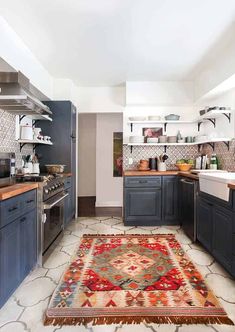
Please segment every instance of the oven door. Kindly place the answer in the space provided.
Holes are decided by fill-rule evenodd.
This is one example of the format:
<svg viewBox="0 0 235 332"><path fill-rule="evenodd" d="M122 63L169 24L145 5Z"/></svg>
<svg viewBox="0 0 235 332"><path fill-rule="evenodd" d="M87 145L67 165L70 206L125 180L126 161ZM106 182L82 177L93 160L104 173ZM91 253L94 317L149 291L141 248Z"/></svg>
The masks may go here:
<svg viewBox="0 0 235 332"><path fill-rule="evenodd" d="M64 193L59 193L46 201L43 205L44 212L43 221L44 225L43 230L43 254L48 249L62 230L64 226L63 224L64 216L64 199L69 195Z"/></svg>
<svg viewBox="0 0 235 332"><path fill-rule="evenodd" d="M0 154L0 187L6 186L11 184L10 169L11 171L11 160L8 156L8 158L3 156L7 154Z"/></svg>

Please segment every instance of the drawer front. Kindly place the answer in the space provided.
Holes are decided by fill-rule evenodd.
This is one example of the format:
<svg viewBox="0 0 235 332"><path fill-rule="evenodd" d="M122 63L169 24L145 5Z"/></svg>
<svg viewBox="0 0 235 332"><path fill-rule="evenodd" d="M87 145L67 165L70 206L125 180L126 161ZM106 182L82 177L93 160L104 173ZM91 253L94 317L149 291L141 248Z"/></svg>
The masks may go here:
<svg viewBox="0 0 235 332"><path fill-rule="evenodd" d="M138 177L132 176L134 177L125 177L124 179L124 183L125 187L135 187L148 188L153 187L157 188L161 187L161 176L144 176Z"/></svg>
<svg viewBox="0 0 235 332"><path fill-rule="evenodd" d="M5 226L10 223L21 215L22 213L21 205L22 201L22 195L19 195L12 198L2 201L0 207L0 228Z"/></svg>
<svg viewBox="0 0 235 332"><path fill-rule="evenodd" d="M32 209L36 208L37 201L36 190L32 190L30 191L25 193L21 195L22 209L23 213L20 214L22 214L32 210Z"/></svg>
<svg viewBox="0 0 235 332"><path fill-rule="evenodd" d="M72 177L66 177L64 182L64 186L66 190L67 189L71 187L72 185Z"/></svg>

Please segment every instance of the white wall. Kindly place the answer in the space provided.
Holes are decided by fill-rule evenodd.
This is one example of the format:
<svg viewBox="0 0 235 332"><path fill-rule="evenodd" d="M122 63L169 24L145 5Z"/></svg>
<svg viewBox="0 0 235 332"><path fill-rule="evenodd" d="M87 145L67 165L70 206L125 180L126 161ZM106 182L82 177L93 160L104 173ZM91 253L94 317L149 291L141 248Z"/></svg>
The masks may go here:
<svg viewBox="0 0 235 332"><path fill-rule="evenodd" d="M49 97L49 98L53 98L53 79L51 75L45 69L37 59L33 53L29 50L20 38L15 32L1 16L0 18L0 33L1 37L0 48L0 54L4 61L5 61L16 70L21 72L30 79L31 83L43 93Z"/></svg>
<svg viewBox="0 0 235 332"><path fill-rule="evenodd" d="M213 89L231 76L235 74L235 22L221 37L213 48L205 55L200 64L196 69L195 82L195 99L196 101L209 93Z"/></svg>
<svg viewBox="0 0 235 332"><path fill-rule="evenodd" d="M96 196L96 114L79 114L78 121L78 196Z"/></svg>
<svg viewBox="0 0 235 332"><path fill-rule="evenodd" d="M73 92L73 99L75 103L79 106L79 112L82 113L111 113L109 112L116 113L124 112L123 111L125 104L125 89L124 85L119 87L76 87Z"/></svg>
<svg viewBox="0 0 235 332"><path fill-rule="evenodd" d="M159 106L157 105L166 106L185 106L192 105L194 100L194 87L193 82L189 81L178 81L180 82L172 81L167 81L151 82L145 81L147 82L126 82L126 106L133 106L137 105L142 106Z"/></svg>
<svg viewBox="0 0 235 332"><path fill-rule="evenodd" d="M113 132L122 132L123 122L122 118L122 114L97 114L96 151L96 206L99 207L118 206L122 206L123 197L123 177L113 177Z"/></svg>

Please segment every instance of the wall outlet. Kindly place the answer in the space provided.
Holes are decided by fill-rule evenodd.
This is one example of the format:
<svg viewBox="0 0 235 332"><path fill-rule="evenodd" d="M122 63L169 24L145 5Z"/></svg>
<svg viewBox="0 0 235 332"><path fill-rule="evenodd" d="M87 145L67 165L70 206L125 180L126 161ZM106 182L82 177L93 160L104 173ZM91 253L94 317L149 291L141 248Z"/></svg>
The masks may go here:
<svg viewBox="0 0 235 332"><path fill-rule="evenodd" d="M131 158L129 158L128 163L130 165L134 164L133 163L133 159Z"/></svg>

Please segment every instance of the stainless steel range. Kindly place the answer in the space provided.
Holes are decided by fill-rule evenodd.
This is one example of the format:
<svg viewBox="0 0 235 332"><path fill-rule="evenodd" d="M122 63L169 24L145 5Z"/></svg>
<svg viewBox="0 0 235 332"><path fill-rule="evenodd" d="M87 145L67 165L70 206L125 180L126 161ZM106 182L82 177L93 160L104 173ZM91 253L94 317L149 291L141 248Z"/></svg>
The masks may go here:
<svg viewBox="0 0 235 332"><path fill-rule="evenodd" d="M64 228L64 199L69 195L64 192L64 177L57 175L41 175L37 176L33 175L28 176L24 176L17 179L18 182L23 182L27 181L34 182L38 182L38 225L38 237L37 235L38 243L38 249L39 265L42 265L43 256L47 251Z"/></svg>

